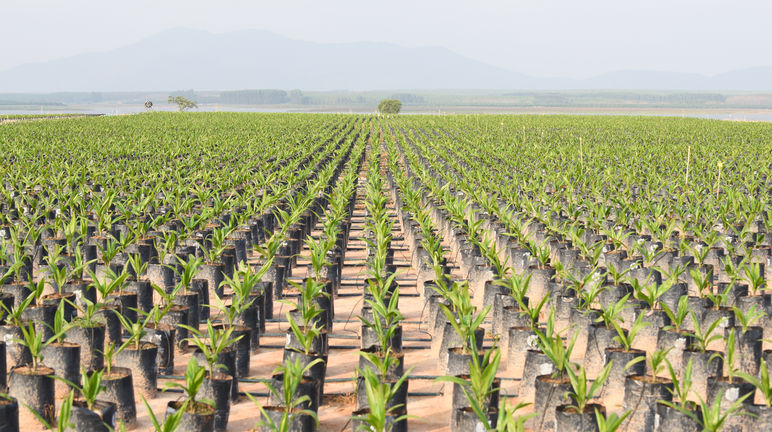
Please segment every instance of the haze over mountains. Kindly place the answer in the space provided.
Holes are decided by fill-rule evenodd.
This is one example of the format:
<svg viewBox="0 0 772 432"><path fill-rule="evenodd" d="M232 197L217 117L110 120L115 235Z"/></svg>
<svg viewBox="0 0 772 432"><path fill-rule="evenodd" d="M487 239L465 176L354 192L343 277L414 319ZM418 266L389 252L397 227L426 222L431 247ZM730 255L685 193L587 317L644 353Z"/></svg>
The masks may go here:
<svg viewBox="0 0 772 432"><path fill-rule="evenodd" d="M350 43L319 43L295 40L264 31L250 30L219 34L185 28L166 31L133 44L105 52L83 54L46 62L25 64L0 72L0 92L129 91L159 91L179 89L220 90L263 88L322 90L427 89L614 89L720 91L772 91L772 67L760 67L733 71L713 76L683 73L644 71L618 71L583 80L552 77L533 77L474 60L440 47L409 48L387 43L368 42Z"/></svg>

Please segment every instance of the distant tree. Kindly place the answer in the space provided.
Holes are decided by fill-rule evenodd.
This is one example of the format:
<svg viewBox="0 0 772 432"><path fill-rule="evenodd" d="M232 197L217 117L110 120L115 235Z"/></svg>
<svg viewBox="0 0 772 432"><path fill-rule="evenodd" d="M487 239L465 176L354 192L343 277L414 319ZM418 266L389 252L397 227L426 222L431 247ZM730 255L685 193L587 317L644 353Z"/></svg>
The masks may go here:
<svg viewBox="0 0 772 432"><path fill-rule="evenodd" d="M380 101L377 109L380 113L385 114L398 114L402 108L402 104L399 100L393 99L384 99Z"/></svg>
<svg viewBox="0 0 772 432"><path fill-rule="evenodd" d="M168 102L175 104L178 106L179 111L184 111L188 109L198 108L196 103L182 96L169 96Z"/></svg>

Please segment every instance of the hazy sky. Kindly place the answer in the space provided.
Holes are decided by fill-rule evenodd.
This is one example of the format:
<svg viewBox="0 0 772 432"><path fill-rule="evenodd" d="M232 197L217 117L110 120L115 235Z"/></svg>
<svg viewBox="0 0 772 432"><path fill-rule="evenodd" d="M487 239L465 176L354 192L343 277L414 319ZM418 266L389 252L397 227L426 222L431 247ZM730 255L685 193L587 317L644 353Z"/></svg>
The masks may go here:
<svg viewBox="0 0 772 432"><path fill-rule="evenodd" d="M85 52L105 50L128 44L170 28L185 27L220 32L247 29L263 29L293 38L321 42L383 41L408 46L443 46L464 55L515 71L533 75L582 78L605 72L626 69L643 69L713 74L746 67L772 65L772 24L772 1L766 0L489 0L394 0L378 2L365 0L276 0L272 1L242 0L0 0L0 70L31 61L48 60Z"/></svg>

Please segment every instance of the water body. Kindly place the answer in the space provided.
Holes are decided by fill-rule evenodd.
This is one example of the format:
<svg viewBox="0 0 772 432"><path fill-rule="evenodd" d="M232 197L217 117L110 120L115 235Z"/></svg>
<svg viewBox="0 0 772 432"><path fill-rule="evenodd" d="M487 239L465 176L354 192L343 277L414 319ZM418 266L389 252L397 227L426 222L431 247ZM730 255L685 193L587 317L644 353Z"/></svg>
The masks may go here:
<svg viewBox="0 0 772 432"><path fill-rule="evenodd" d="M467 107L449 107L431 108L412 107L407 106L405 114L450 114L455 113L541 115L606 115L686 117L712 119L718 120L772 122L772 110L755 110L709 111L668 109L636 110L627 111L623 108L616 108L598 111L589 111L584 108L546 108L542 111L538 108L525 108L475 107L471 110ZM75 105L63 107L42 107L38 109L8 109L0 106L0 121L3 115L25 115L79 113L114 115L136 114L148 111L142 104L94 104L92 105ZM372 114L373 111L343 107L323 106L238 106L207 104L201 104L195 112L247 112L280 113L298 112ZM176 106L158 103L152 111L176 111Z"/></svg>

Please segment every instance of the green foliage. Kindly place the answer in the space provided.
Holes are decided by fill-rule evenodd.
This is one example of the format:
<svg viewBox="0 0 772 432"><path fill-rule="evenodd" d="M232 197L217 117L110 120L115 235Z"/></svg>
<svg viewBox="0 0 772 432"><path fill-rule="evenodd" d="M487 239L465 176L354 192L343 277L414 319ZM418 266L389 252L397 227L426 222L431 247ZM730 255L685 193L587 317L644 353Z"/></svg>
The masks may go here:
<svg viewBox="0 0 772 432"><path fill-rule="evenodd" d="M145 329L154 317L153 314L148 314L144 320L139 319L135 322L131 322L121 314L116 311L114 312L124 329L128 334L129 336L118 350L119 352L129 347L133 344L135 350L139 350L141 345L141 340L146 334Z"/></svg>
<svg viewBox="0 0 772 432"><path fill-rule="evenodd" d="M665 371L667 359L667 355L671 350L673 348L662 348L649 353L648 354L648 369L651 376L658 376Z"/></svg>
<svg viewBox="0 0 772 432"><path fill-rule="evenodd" d="M266 384L270 392L283 401L283 407L282 416L278 423L274 422L268 415L265 410L263 404L258 401L250 393L246 393L247 397L258 407L262 415L262 419L256 426L263 427L269 427L275 432L289 432L291 423L296 416L303 415L311 416L316 421L318 427L318 418L316 413L309 409L297 409L300 405L310 401L309 396L305 395L298 398L294 397L297 387L304 373L322 359L317 359L303 368L298 360L294 363L288 363L279 368L274 372L284 373L283 390L281 393L269 383Z"/></svg>
<svg viewBox="0 0 772 432"><path fill-rule="evenodd" d="M363 430L369 431L386 432L392 429L387 423L387 416L394 411L402 407L401 403L389 407L388 404L407 378L407 373L403 374L395 383L391 384L382 380L381 376L371 369L367 368L359 370L363 378L369 407L367 414L358 418L365 422L367 426ZM395 417L394 421L397 422L407 418L407 414Z"/></svg>
<svg viewBox="0 0 772 432"><path fill-rule="evenodd" d="M107 268L106 273L106 279L98 278L96 274L87 269L87 271L92 280L91 285L99 292L102 302L106 301L109 296L115 292L120 293L125 286L128 278L128 273L124 272L116 275L111 269Z"/></svg>
<svg viewBox="0 0 772 432"><path fill-rule="evenodd" d="M627 301L631 294L627 294L615 303L611 303L608 307L602 308L595 322L602 323L609 329L614 328L616 322L620 319L620 315L623 310L630 307Z"/></svg>
<svg viewBox="0 0 772 432"><path fill-rule="evenodd" d="M499 389L493 387L500 361L501 354L499 348L495 346L485 353L481 360L475 348L470 364L469 380L468 381L455 376L442 376L437 378L437 381L444 381L453 383L459 385L464 393L469 403L479 420L489 428L491 428L487 413L487 403L490 396Z"/></svg>
<svg viewBox="0 0 772 432"><path fill-rule="evenodd" d="M723 339L723 336L719 334L713 334L726 319L723 317L716 320L708 326L708 328L703 331L699 321L692 310L690 313L694 327L694 333L695 343L693 347L703 353L705 353L709 344L714 341Z"/></svg>
<svg viewBox="0 0 772 432"><path fill-rule="evenodd" d="M697 405L701 415L697 415L687 408L668 401L659 401L659 402L679 411L693 420L703 428L703 431L710 432L716 432L721 431L726 420L740 411L743 406L743 402L754 393L748 393L740 397L736 400L727 408L722 409L721 402L724 393L720 390L713 401L704 401L701 396L697 395L699 402Z"/></svg>
<svg viewBox="0 0 772 432"><path fill-rule="evenodd" d="M758 377L747 374L743 372L737 372L737 375L741 378L750 383L759 390L763 398L764 403L768 407L772 406L772 384L770 381L770 377L768 369L768 365L766 360L760 360L760 368Z"/></svg>
<svg viewBox="0 0 772 432"><path fill-rule="evenodd" d="M384 99L379 102L377 110L383 114L398 114L401 110L402 106L402 102L398 100L394 99Z"/></svg>
<svg viewBox="0 0 772 432"><path fill-rule="evenodd" d="M659 298L672 287L668 284L664 284L646 283L642 284L636 279L631 278L630 282L633 288L633 292L636 299L645 301L649 306L650 309L655 309L659 304Z"/></svg>
<svg viewBox="0 0 772 432"><path fill-rule="evenodd" d="M483 322L491 307L489 305L480 312L475 314L476 308L472 304L467 281L459 284L454 282L453 288L448 294L448 298L452 304L450 308L442 304L440 306L444 315L453 328L460 337L463 343L462 348L465 353L473 352L476 345L475 332Z"/></svg>
<svg viewBox="0 0 772 432"><path fill-rule="evenodd" d="M624 412L621 416L615 413L611 413L606 416L604 416L596 407L595 412L596 420L599 432L616 432L627 417L633 413L629 410Z"/></svg>
<svg viewBox="0 0 772 432"><path fill-rule="evenodd" d="M60 343L64 342L64 338L67 332L72 325L65 320L64 317L65 306L67 303L62 299L59 304L56 312L54 318L53 326L49 326L54 334L45 344L56 343Z"/></svg>
<svg viewBox="0 0 772 432"><path fill-rule="evenodd" d="M572 406L579 413L584 413L588 402L601 390L607 379L614 361L609 361L589 387L585 369L583 365L578 367L578 374L574 372L573 367L565 368L572 388L572 391L566 393L565 397L569 397L574 401Z"/></svg>
<svg viewBox="0 0 772 432"><path fill-rule="evenodd" d="M758 295L761 287L763 287L766 283L761 267L758 263L753 263L746 265L743 269L745 276L745 280L749 283L750 289L750 293L754 295Z"/></svg>
<svg viewBox="0 0 772 432"><path fill-rule="evenodd" d="M544 331L535 328L535 332L538 338L538 345L541 350L552 362L555 369L554 376L563 376L567 373L566 371L570 366L570 356L578 335L578 331L576 331L568 342L567 347L564 343L560 333L556 331L554 322L555 318L555 312L552 308Z"/></svg>
<svg viewBox="0 0 772 432"><path fill-rule="evenodd" d="M171 414L167 414L163 422L159 421L144 396L141 396L153 426L154 432L173 432L177 430L184 414L187 409L187 403L185 403L175 412Z"/></svg>
<svg viewBox="0 0 772 432"><path fill-rule="evenodd" d="M49 429L55 430L58 432L64 432L76 426L71 421L71 413L75 396L74 391L70 391L66 397L62 400L60 408L59 414L56 418L55 424L50 424L47 419L42 416L26 404L23 405L32 413L34 417Z"/></svg>
<svg viewBox="0 0 772 432"><path fill-rule="evenodd" d="M11 307L10 308L4 303L0 302L0 307L4 313L4 320L7 324L19 327L23 327L22 316L23 312L28 308L35 299L35 294L31 293L28 297L23 300L17 308Z"/></svg>
<svg viewBox="0 0 772 432"><path fill-rule="evenodd" d="M685 297L671 311L664 306L662 291L686 280L716 307L728 304L726 292L715 292L714 279L680 258L693 256L698 264L708 262L718 250L722 274L735 283L748 284L752 295L763 294L767 286L758 254L767 242L772 219L767 198L772 169L768 125L731 123L678 118L534 116L400 116L396 118L328 115L210 113L198 116L158 114L19 123L0 128L0 145L13 163L4 165L0 249L3 283L29 283L33 252L50 236L65 240L63 251L48 244L51 270L44 284L33 278L33 299L4 317L10 324L21 324L21 311L50 287L85 278L89 237L101 244L100 260L115 264L153 237L159 262L193 243L206 247L208 261L216 259L230 232L271 219L274 230L262 229L267 239L256 248L261 264L269 262L304 212L320 197L329 201L314 267L324 273L323 251L345 226L351 195L365 188L370 259L368 288L374 299L392 288L383 254L390 246L393 180L401 220L418 224L415 238L423 247L421 270L434 271L439 293L450 298L459 294L447 275L448 245L455 251L459 241L475 246L498 278L514 276L507 263L529 275L531 268L554 268L561 284L575 290L582 309L593 308L600 292L583 268L581 277L547 244L564 243L578 253L582 264L605 264L610 281L623 284L626 273L613 267L622 255L639 265L667 267L664 284L633 283L636 297L655 309L661 306L672 320L672 330L681 331L690 311ZM123 284L109 285L120 275L99 274L100 301L123 288ZM78 325L93 325L99 305L79 302ZM755 324L755 314L737 314L738 333ZM600 318L611 329L620 312L616 305ZM717 331L697 333L698 344L705 348ZM534 327L545 305L527 308ZM230 287L245 293L247 279L239 276ZM556 337L550 334L545 345L560 355ZM492 232L483 232L482 220L495 224L496 246ZM525 287L522 283L511 292L524 303ZM506 260L500 252L501 240L511 239ZM464 305L452 302L451 311L457 318ZM728 352L726 365L732 375L737 369ZM198 232L213 232L211 238L198 238ZM384 300L384 314L393 314ZM668 263L671 251L678 258Z"/></svg>
<svg viewBox="0 0 772 432"><path fill-rule="evenodd" d="M661 305L663 310L671 321L671 325L664 328L666 330L673 330L680 333L683 322L690 312L688 301L688 296L682 296L679 300L676 311L674 311L664 304Z"/></svg>
<svg viewBox="0 0 772 432"><path fill-rule="evenodd" d="M732 381L738 370L736 363L736 346L735 342L737 335L735 329L731 329L726 339L726 349L724 354L718 353L714 354L711 358L712 361L713 356L723 356L723 362L729 381Z"/></svg>
<svg viewBox="0 0 772 432"><path fill-rule="evenodd" d="M767 315L763 310L757 310L756 304L754 304L745 312L735 306L732 307L737 323L740 324L740 329L742 334L746 333L748 329L761 319Z"/></svg>
<svg viewBox="0 0 772 432"><path fill-rule="evenodd" d="M315 339L321 335L322 331L317 321L313 321L301 327L289 311L286 314L287 319L293 334L303 349L304 354L310 354Z"/></svg>
<svg viewBox="0 0 772 432"><path fill-rule="evenodd" d="M525 432L525 421L538 415L535 413L531 413L524 415L516 415L517 411L531 404L522 402L510 408L507 403L507 398L503 398L501 399L495 432Z"/></svg>
<svg viewBox="0 0 772 432"><path fill-rule="evenodd" d="M44 342L42 333L36 331L34 324L31 322L26 325L21 325L20 329L22 333L22 339L18 339L14 338L14 341L23 345L29 350L32 358L31 369L36 372L41 364L42 358L42 350L46 345Z"/></svg>
<svg viewBox="0 0 772 432"><path fill-rule="evenodd" d="M89 410L93 409L98 397L99 393L106 388L101 384L103 375L106 371L102 370L88 372L83 368L81 368L81 377L82 387L76 384L63 378L54 375L53 378L64 382L74 390L76 390L86 403Z"/></svg>
<svg viewBox="0 0 772 432"><path fill-rule="evenodd" d="M180 388L186 395L185 403L187 406L191 406L198 402L204 403L214 408L215 402L209 399L201 399L197 400L196 398L205 378L206 373L206 369L200 366L195 358L191 357L188 362L187 368L184 377L186 383L182 384L174 381L167 381L163 386L164 391L170 388Z"/></svg>
<svg viewBox="0 0 772 432"><path fill-rule="evenodd" d="M523 275L519 275L513 272L511 275L495 279L494 282L497 285L502 286L508 289L511 295L522 308L524 302L529 286L533 274L529 273Z"/></svg>
<svg viewBox="0 0 772 432"><path fill-rule="evenodd" d="M613 340L618 342L623 347L625 351L630 351L635 338L640 330L652 324L643 321L644 313L639 313L638 317L629 330L622 329L618 322L615 320L611 322L617 333ZM628 365L625 369L629 367Z"/></svg>
<svg viewBox="0 0 772 432"><path fill-rule="evenodd" d="M113 365L113 360L120 350L116 348L115 342L110 342L105 348L103 352L105 369L104 367L104 373L109 376L111 373Z"/></svg>
<svg viewBox="0 0 772 432"><path fill-rule="evenodd" d="M205 333L186 325L180 325L188 330L192 336L186 339L191 343L198 348L206 359L208 366L208 371L211 377L215 376L216 369L220 368L223 365L218 365L219 356L223 351L243 337L244 336L240 336L233 338L232 335L234 328L229 326L224 329L215 329L211 320L207 320Z"/></svg>
<svg viewBox="0 0 772 432"><path fill-rule="evenodd" d="M141 279L144 275L146 271L148 266L148 262L143 262L139 254L133 254L128 257L128 263L131 267L137 280Z"/></svg>
<svg viewBox="0 0 772 432"><path fill-rule="evenodd" d="M399 296L399 288L396 288L388 304L385 304L382 298L376 297L372 300L366 299L367 304L370 305L373 316L373 320L368 320L360 316L359 318L362 323L376 333L380 346L384 352L386 348L390 348L390 342L397 330L399 322L404 318L398 308Z"/></svg>
<svg viewBox="0 0 772 432"><path fill-rule="evenodd" d="M690 358L681 378L679 378L678 374L670 362L666 360L667 367L673 386L671 391L672 395L678 399L680 408L686 409L688 405L688 400L692 386L693 362L691 358Z"/></svg>
<svg viewBox="0 0 772 432"><path fill-rule="evenodd" d="M191 109L198 108L198 105L194 102L182 96L169 96L168 101L169 104L173 104L177 105L179 111L182 112Z"/></svg>

